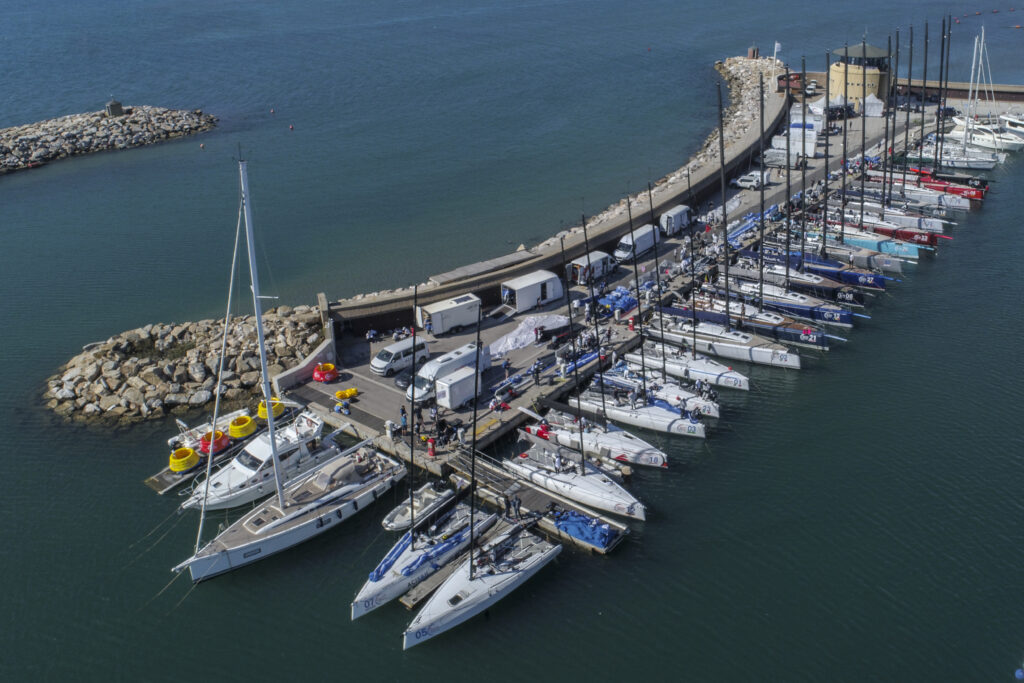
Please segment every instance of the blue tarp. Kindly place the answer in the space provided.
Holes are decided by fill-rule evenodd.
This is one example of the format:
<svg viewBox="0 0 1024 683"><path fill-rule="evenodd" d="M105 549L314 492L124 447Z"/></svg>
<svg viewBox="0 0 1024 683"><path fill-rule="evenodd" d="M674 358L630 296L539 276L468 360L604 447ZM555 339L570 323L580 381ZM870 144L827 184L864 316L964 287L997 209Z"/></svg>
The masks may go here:
<svg viewBox="0 0 1024 683"><path fill-rule="evenodd" d="M555 524L558 529L574 537L601 548L608 548L615 535L607 523L601 523L596 519L575 511L564 511L555 514Z"/></svg>
<svg viewBox="0 0 1024 683"><path fill-rule="evenodd" d="M369 579L374 582L380 581L383 577L406 548L410 545L411 539L411 531L405 534L400 541L389 552L381 562L369 575Z"/></svg>

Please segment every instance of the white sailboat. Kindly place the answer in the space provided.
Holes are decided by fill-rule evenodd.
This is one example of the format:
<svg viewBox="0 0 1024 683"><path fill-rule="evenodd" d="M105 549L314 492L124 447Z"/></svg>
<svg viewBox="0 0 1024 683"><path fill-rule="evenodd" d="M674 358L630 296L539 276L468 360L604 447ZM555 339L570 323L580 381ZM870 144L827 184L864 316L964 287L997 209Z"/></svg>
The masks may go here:
<svg viewBox="0 0 1024 683"><path fill-rule="evenodd" d="M795 369L800 369L801 364L800 356L796 351L757 335L727 328L714 323L699 321L696 324L696 350L732 360L738 360L777 367ZM660 322L656 319L652 320L647 330L650 336L661 339L669 343L686 346L694 343L693 320L686 318L675 317L662 328Z"/></svg>
<svg viewBox="0 0 1024 683"><path fill-rule="evenodd" d="M388 513L382 521L382 526L388 531L402 531L410 528L415 517L417 527L454 498L456 492L449 488L438 488L434 483L428 482L417 489L411 494L412 506L410 510L410 501L405 500Z"/></svg>
<svg viewBox="0 0 1024 683"><path fill-rule="evenodd" d="M406 532L393 546L369 576L351 604L351 618L355 620L405 593L464 552L470 543L470 508L461 502L424 532ZM473 538L478 538L497 521L498 515L491 514L476 520Z"/></svg>
<svg viewBox="0 0 1024 683"><path fill-rule="evenodd" d="M648 391L654 398L659 399L680 410L692 414L715 419L720 418L720 406L712 397L708 390L703 393L688 389L673 380L662 377L657 370L632 368L625 359L603 372L596 375L596 381L600 384L603 378L607 378L609 386L613 386L617 381L620 386L625 386L639 392L643 390L645 382Z"/></svg>
<svg viewBox="0 0 1024 683"><path fill-rule="evenodd" d="M198 508L205 504L207 510L232 508L252 502L273 492L273 461L268 433L263 433L247 444L237 456L211 475L208 490L205 480L198 482L190 497L182 503L181 509ZM282 483L286 484L321 463L338 455L341 451L332 438L342 430L337 430L322 439L323 419L309 411L305 411L275 433L275 443Z"/></svg>
<svg viewBox="0 0 1024 683"><path fill-rule="evenodd" d="M637 402L636 406L627 401L620 401L606 395L603 401L600 393L592 389L584 390L579 396L570 396L566 399L569 405L593 413L606 415L607 419L629 425L666 433L699 438L706 438L705 425L698 420L682 416L679 411L654 405L643 405Z"/></svg>
<svg viewBox="0 0 1024 683"><path fill-rule="evenodd" d="M368 442L328 460L284 488L280 476L273 411L268 412L268 434L277 496L238 520L205 545L200 547L205 508L202 512L195 554L172 569L177 573L188 569L194 581L200 581L254 562L291 547L336 526L376 500L406 474L405 466L390 457L364 447ZM272 405L262 321L259 284L255 262L250 196L245 161L239 161L239 168L252 290L265 404Z"/></svg>
<svg viewBox="0 0 1024 683"><path fill-rule="evenodd" d="M628 352L624 356L627 361L636 366L648 369L661 370L663 366L669 375L692 381L701 380L719 386L742 390L750 390L749 379L744 375L723 364L704 355L677 349L646 341L643 354L636 351Z"/></svg>
<svg viewBox="0 0 1024 683"><path fill-rule="evenodd" d="M557 556L563 546L548 542L525 530L522 525L516 525L479 550L477 555L464 562L435 592L412 621L403 635L403 649L408 649L457 626L494 604L521 585Z"/></svg>
<svg viewBox="0 0 1024 683"><path fill-rule="evenodd" d="M612 479L607 472L587 461L585 472L581 471L580 453L527 433L523 433L530 447L515 457L502 463L505 468L523 478L548 490L592 508L644 521L646 512L644 505Z"/></svg>
<svg viewBox="0 0 1024 683"><path fill-rule="evenodd" d="M521 411L537 420L539 424L524 426L524 430L534 435L560 445L578 450L582 449L586 455L603 459L607 458L621 463L654 467L667 467L668 457L664 452L629 432L610 424L604 425L584 419L582 426L576 417L551 409L544 418L524 407L518 407Z"/></svg>

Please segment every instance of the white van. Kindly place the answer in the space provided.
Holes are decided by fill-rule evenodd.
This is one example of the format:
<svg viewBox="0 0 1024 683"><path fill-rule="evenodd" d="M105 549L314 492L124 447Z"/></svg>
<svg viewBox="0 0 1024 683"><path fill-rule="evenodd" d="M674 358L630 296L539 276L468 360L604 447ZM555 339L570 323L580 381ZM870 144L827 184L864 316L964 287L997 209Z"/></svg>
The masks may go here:
<svg viewBox="0 0 1024 683"><path fill-rule="evenodd" d="M467 344L426 363L413 379L406 393L406 399L418 403L434 398L435 392L435 381L462 367L472 366L476 363L477 347L475 342ZM479 369L482 371L490 367L490 357L489 346L485 346L480 349Z"/></svg>
<svg viewBox="0 0 1024 683"><path fill-rule="evenodd" d="M587 256L582 256L572 261L567 267L567 279L572 283L587 285L591 279L597 280L606 276L614 271L617 265L610 255L601 251L593 251Z"/></svg>
<svg viewBox="0 0 1024 683"><path fill-rule="evenodd" d="M692 217L690 209L687 205L678 205L662 214L660 218L660 226L663 235L667 237L674 236L690 225L692 221Z"/></svg>
<svg viewBox="0 0 1024 683"><path fill-rule="evenodd" d="M416 338L415 354L413 348L413 337L408 338L392 344L379 351L370 364L370 370L379 375L388 376L413 365L414 356L417 364L429 357L429 348L427 342L421 338Z"/></svg>
<svg viewBox="0 0 1024 683"><path fill-rule="evenodd" d="M634 241L636 246L635 255L639 258L654 247L656 241L659 241L659 233L653 224L647 224L633 231L632 235L628 233L620 241L613 254L616 260L620 263L632 259L634 255Z"/></svg>

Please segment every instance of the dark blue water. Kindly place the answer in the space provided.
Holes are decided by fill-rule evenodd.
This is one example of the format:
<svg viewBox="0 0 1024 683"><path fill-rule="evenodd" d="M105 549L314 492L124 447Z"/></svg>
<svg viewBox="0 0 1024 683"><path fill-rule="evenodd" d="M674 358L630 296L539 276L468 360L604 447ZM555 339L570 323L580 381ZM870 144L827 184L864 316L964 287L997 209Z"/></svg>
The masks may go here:
<svg viewBox="0 0 1024 683"><path fill-rule="evenodd" d="M379 528L380 509L292 552L193 589L168 572L194 544L194 518L173 516L174 501L158 499L139 482L161 464L169 423L112 432L59 425L38 403L43 380L84 344L150 322L191 320L220 315L237 204L237 146L250 162L264 291L292 304L411 284L449 268L535 243L680 166L711 130L715 108L713 61L781 42L786 60L822 70L825 50L861 40L883 46L890 31L915 23L915 72L920 75L922 22L941 20L930 4L870 2L853 5L659 2L388 2L54 3L5 9L0 39L8 57L0 74L0 127L98 108L112 95L126 103L204 109L222 118L218 130L202 137L124 153L96 155L0 178L0 267L5 325L0 328L2 433L9 447L2 463L4 656L0 668L5 679L177 679L183 676L411 679L681 677L697 680L988 680L1010 677L1024 655L1024 618L1020 613L1022 439L1017 414L1021 399L1019 286L1022 162L1000 168L990 202L954 230L955 240L877 301L849 344L797 374L752 368L758 389L745 396L727 395L721 428L705 445L664 440L674 459L669 472L640 473L634 486L652 513L613 556L599 559L570 551L484 618L403 655L399 635L412 616L397 606L350 624L348 602L390 542ZM968 79L971 40L984 19L995 81L1023 83L1017 13L962 18L954 33L953 79ZM933 39L930 76L939 56Z"/></svg>

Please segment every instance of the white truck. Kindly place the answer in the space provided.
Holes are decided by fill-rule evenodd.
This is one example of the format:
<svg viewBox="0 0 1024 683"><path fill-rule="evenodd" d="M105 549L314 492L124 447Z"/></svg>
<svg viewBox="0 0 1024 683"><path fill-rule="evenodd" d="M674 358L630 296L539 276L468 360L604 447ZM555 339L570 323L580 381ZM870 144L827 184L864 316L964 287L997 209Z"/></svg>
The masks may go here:
<svg viewBox="0 0 1024 683"><path fill-rule="evenodd" d="M593 251L588 255L582 256L572 261L567 267L567 279L572 283L583 285L587 285L590 280L599 280L614 271L617 265L614 259L604 251Z"/></svg>
<svg viewBox="0 0 1024 683"><path fill-rule="evenodd" d="M653 224L646 224L630 233L626 233L616 247L613 256L620 263L630 260L635 256L639 258L654 247L655 243L659 240L659 233Z"/></svg>
<svg viewBox="0 0 1024 683"><path fill-rule="evenodd" d="M458 410L472 401L474 397L474 390L479 391L483 386L477 375L474 366L464 366L447 375L436 380L436 402L438 406L452 410Z"/></svg>
<svg viewBox="0 0 1024 683"><path fill-rule="evenodd" d="M406 399L415 403L425 402L434 398L436 381L463 367L473 367L476 363L477 348L475 343L469 343L428 362L420 369L407 389ZM489 346L484 346L480 349L479 367L481 371L489 368L491 363Z"/></svg>
<svg viewBox="0 0 1024 683"><path fill-rule="evenodd" d="M689 227L693 219L690 208L686 205L678 205L662 214L660 218L660 227L664 236L670 237L679 233L685 228Z"/></svg>
<svg viewBox="0 0 1024 683"><path fill-rule="evenodd" d="M481 300L475 295L470 293L455 298L433 303L426 306L418 306L416 310L416 323L421 329L426 329L429 321L431 332L435 335L443 334L449 331L458 332L464 328L474 326L477 322L481 304Z"/></svg>

